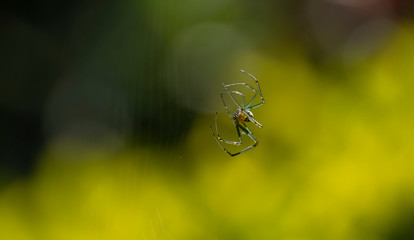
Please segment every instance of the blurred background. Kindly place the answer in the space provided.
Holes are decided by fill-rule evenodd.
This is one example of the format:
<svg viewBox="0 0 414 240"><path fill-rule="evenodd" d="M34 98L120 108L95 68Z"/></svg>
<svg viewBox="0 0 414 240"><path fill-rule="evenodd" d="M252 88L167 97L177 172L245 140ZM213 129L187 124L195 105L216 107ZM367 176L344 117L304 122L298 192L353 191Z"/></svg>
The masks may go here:
<svg viewBox="0 0 414 240"><path fill-rule="evenodd" d="M0 47L0 238L21 240L92 239L302 239L396 240L414 239L414 27L414 2L407 0L293 0L287 1L209 0L69 1L7 1L1 2ZM221 83L254 82L239 70L243 69L258 77L266 104L252 111L256 120L265 126L261 129L248 125L260 144L254 149L232 158L221 149L212 136L210 129L217 111L220 134L230 140L238 139L234 125L225 112L219 94L224 92ZM245 135L242 147L229 147L230 151L237 152L253 143Z"/></svg>

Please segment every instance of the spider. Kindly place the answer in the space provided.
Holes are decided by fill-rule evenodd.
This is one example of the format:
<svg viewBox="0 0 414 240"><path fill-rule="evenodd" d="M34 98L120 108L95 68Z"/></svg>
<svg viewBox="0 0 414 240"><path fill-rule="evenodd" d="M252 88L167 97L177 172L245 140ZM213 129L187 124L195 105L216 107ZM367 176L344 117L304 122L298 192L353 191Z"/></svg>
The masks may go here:
<svg viewBox="0 0 414 240"><path fill-rule="evenodd" d="M250 129L247 127L246 122L252 122L261 129L263 127L260 123L255 120L252 112L250 111L261 106L265 103L264 98L263 98L258 80L253 76L243 70L239 70L243 73L251 77L256 82L258 91L247 83L241 83L225 84L223 81L222 84L227 93L237 106L237 109L232 116L229 111L223 96L226 94L220 94L224 107L228 115L233 121L238 135L239 141L232 141L226 140L220 137L217 125L217 113L216 111L215 122L216 133L214 133L213 129L210 124L210 128L215 139L222 149L231 156L235 156L240 154L257 146L258 145L258 141L253 135ZM234 153L229 152L223 145L222 143L225 143L238 146L242 146L242 141L241 134L249 136L252 139L254 143L251 145L238 152ZM245 86L255 93L246 106L245 104L245 96L243 93L233 90L229 90L227 87L239 85ZM262 102L259 103L251 106L251 105L259 93ZM241 104L237 102L233 95L234 94L241 95L242 99Z"/></svg>

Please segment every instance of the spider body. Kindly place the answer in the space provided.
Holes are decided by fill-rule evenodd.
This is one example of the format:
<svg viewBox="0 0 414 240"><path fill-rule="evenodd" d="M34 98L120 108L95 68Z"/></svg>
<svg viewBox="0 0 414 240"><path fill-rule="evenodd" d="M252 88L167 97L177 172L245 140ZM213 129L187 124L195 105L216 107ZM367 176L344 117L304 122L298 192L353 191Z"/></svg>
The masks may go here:
<svg viewBox="0 0 414 240"><path fill-rule="evenodd" d="M249 122L249 117L248 119L247 115L251 115L249 116L253 117L253 115L252 113L248 111L244 111L241 109L237 109L233 115L232 117L233 119L236 123L240 123L245 122L243 121Z"/></svg>
<svg viewBox="0 0 414 240"><path fill-rule="evenodd" d="M246 74L252 78L255 82L257 86L257 90L246 83L238 83L228 84L222 83L222 84L228 95L234 102L238 107L232 116L229 111L226 103L223 96L225 94L221 94L222 101L228 116L232 119L236 129L238 135L239 141L231 141L223 139L219 134L217 123L217 111L216 114L215 122L216 130L216 134L213 130L211 126L210 127L214 137L223 150L231 156L237 155L253 148L257 146L258 142L248 127L247 128L246 122L253 122L257 127L262 128L263 126L254 119L254 114L250 111L263 105L265 102L261 92L260 86L258 80L253 76L245 71L241 70L241 72ZM249 136L253 140L253 144L240 151L235 153L231 153L224 147L222 143L230 144L232 145L241 146L242 142L241 134ZM246 106L245 104L245 95L242 93L234 90L230 90L227 88L238 85L241 85L246 87L255 93ZM242 104L238 103L232 94L236 94L242 97ZM260 103L253 105L252 104L255 99L259 95L261 99Z"/></svg>

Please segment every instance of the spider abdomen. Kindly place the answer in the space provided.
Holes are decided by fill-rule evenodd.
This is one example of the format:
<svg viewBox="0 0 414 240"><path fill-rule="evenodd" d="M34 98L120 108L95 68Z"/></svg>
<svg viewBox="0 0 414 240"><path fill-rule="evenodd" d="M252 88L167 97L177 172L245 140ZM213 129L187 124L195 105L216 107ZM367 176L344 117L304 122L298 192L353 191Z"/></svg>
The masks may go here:
<svg viewBox="0 0 414 240"><path fill-rule="evenodd" d="M240 109L238 109L238 111L237 109L233 115L233 119L238 122L240 123L245 121L248 122L249 122L249 119L247 115L250 115L252 117L253 114L252 113L248 111L244 111Z"/></svg>

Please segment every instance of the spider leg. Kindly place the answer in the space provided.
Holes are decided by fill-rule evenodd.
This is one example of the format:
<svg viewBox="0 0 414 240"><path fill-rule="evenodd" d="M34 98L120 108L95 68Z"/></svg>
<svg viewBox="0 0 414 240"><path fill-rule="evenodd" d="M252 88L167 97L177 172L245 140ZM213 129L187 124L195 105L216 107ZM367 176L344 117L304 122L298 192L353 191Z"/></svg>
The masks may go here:
<svg viewBox="0 0 414 240"><path fill-rule="evenodd" d="M242 106L240 106L240 105L236 100L232 94L233 93L243 96L244 96L243 94L237 91L231 91L228 89L226 83L225 85L223 81L222 84L228 94L234 102L238 107L238 108L242 108ZM244 97L243 99L243 109L244 107Z"/></svg>
<svg viewBox="0 0 414 240"><path fill-rule="evenodd" d="M234 145L239 146L242 144L240 129L241 126L239 124L235 124L239 139L239 142L235 142L226 140L220 137L218 132L217 121L217 112L215 121L216 127L216 135L214 132L210 124L210 127L211 131L213 135L213 136L222 149L231 156L234 156L240 154L240 152L233 154L226 149L222 144L221 142Z"/></svg>
<svg viewBox="0 0 414 240"><path fill-rule="evenodd" d="M253 102L256 97L258 93L256 89L255 89L250 85L246 83L231 83L233 84L228 84L226 85L227 87L239 85L245 86L252 90L254 93L253 97L251 99L247 105L246 106L246 110L249 110L249 107L252 102Z"/></svg>
<svg viewBox="0 0 414 240"><path fill-rule="evenodd" d="M239 141L231 141L223 139L219 134L217 120L217 111L216 113L215 124L216 130L216 134L214 134L214 131L212 131L214 136L220 141L229 144L239 146L242 144L242 141L239 128L241 126L238 124L234 124L236 125L236 129L238 133Z"/></svg>
<svg viewBox="0 0 414 240"><path fill-rule="evenodd" d="M253 135L252 133L246 125L244 123L244 126L240 126L240 130L241 128L254 142L253 144L239 152L234 154L235 155L240 154L253 148L257 146L259 142L257 140Z"/></svg>
<svg viewBox="0 0 414 240"><path fill-rule="evenodd" d="M232 99L236 104L239 108L244 109L245 107L245 95L243 93L233 90L229 91L231 90L226 89L227 93L231 96ZM232 118L232 115L229 113L227 105L224 100L224 94L220 94L222 101L224 105L225 109L231 118ZM232 94L236 94L242 96L242 105L240 106L241 105L237 102Z"/></svg>
<svg viewBox="0 0 414 240"><path fill-rule="evenodd" d="M252 122L257 126L260 128L261 128L264 126L258 122L252 117L248 115L246 115L248 119Z"/></svg>
<svg viewBox="0 0 414 240"><path fill-rule="evenodd" d="M244 109L245 109L245 95L243 93L233 90L229 92L233 94L237 94L241 96L242 96L242 104L241 108Z"/></svg>
<svg viewBox="0 0 414 240"><path fill-rule="evenodd" d="M217 142L223 150L231 156L232 156L232 157L237 155L241 153L239 152L234 154L228 151L220 142L220 141L217 140L217 138L215 138Z"/></svg>
<svg viewBox="0 0 414 240"><path fill-rule="evenodd" d="M254 143L248 147L239 152L239 154L251 149L257 146L259 143L256 138L255 138L250 130L246 125L245 128L243 131L245 131L248 137L249 136L254 142Z"/></svg>
<svg viewBox="0 0 414 240"><path fill-rule="evenodd" d="M222 94L220 94L223 104L225 108L225 110L230 118L232 118L232 116L229 111L226 103L225 102L223 95L224 96L223 92Z"/></svg>
<svg viewBox="0 0 414 240"><path fill-rule="evenodd" d="M250 137L254 142L253 144L248 147L244 149L239 152L234 153L232 154L229 152L222 146L225 151L232 156L235 156L240 154L253 148L257 146L259 142L257 140L253 135L252 133L245 124L243 124L244 126L239 125L238 130L237 128L238 132L240 135L240 131L239 129L242 129L244 133Z"/></svg>
<svg viewBox="0 0 414 240"><path fill-rule="evenodd" d="M251 110L256 108L264 104L265 102L265 101L261 92L261 89L258 81L254 76L249 73L248 73L243 70L239 70L243 73L244 73L252 78L256 82L258 90L259 96L260 94L261 102L253 106L246 108L246 110Z"/></svg>
<svg viewBox="0 0 414 240"><path fill-rule="evenodd" d="M222 144L218 138L214 133L210 125L211 130L216 141L223 150L231 156L235 156L241 153L241 152L234 153L234 154L228 151Z"/></svg>

